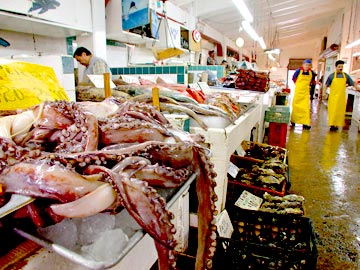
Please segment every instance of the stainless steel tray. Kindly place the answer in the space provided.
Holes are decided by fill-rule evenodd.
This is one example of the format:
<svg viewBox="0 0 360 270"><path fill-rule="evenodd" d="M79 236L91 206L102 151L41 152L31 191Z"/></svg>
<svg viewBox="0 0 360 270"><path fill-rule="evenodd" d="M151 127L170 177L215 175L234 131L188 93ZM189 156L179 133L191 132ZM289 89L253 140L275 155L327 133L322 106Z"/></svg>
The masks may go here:
<svg viewBox="0 0 360 270"><path fill-rule="evenodd" d="M28 196L16 194L12 194L10 199L4 206L0 207L0 218L2 218L11 213L19 209L35 200L34 198Z"/></svg>
<svg viewBox="0 0 360 270"><path fill-rule="evenodd" d="M69 260L76 263L86 267L90 269L98 270L103 269L107 269L114 266L120 262L136 245L146 234L143 230L139 230L130 238L128 243L119 256L109 261L100 261L92 260L84 256L56 243L54 243L36 234L27 232L24 229L14 228L15 232L25 238L31 240L47 249L51 250ZM167 201L167 207L169 208L181 197L183 193L187 191L192 183L196 178L196 174L192 174L187 181L182 184L182 186L176 189ZM167 194L169 194L169 190L162 189L158 190L159 194L166 198Z"/></svg>

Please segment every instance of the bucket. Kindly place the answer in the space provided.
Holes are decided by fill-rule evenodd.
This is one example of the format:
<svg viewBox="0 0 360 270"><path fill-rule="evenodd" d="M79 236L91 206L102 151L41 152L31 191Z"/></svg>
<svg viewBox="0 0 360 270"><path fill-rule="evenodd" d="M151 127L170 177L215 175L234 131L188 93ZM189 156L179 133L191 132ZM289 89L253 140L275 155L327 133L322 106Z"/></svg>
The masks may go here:
<svg viewBox="0 0 360 270"><path fill-rule="evenodd" d="M276 105L287 105L287 97L289 96L285 95L279 95L277 96L276 97Z"/></svg>
<svg viewBox="0 0 360 270"><path fill-rule="evenodd" d="M188 76L188 83L194 83L194 73L190 73L189 71Z"/></svg>
<svg viewBox="0 0 360 270"><path fill-rule="evenodd" d="M200 81L203 82L207 82L208 80L208 73L206 72L202 72L204 73L201 73L200 77Z"/></svg>

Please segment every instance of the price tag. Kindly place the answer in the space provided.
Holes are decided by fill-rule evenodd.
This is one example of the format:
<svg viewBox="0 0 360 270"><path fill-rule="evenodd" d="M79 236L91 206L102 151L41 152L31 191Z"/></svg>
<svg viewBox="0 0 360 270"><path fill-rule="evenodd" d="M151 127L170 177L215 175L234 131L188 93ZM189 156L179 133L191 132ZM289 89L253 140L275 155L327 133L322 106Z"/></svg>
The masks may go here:
<svg viewBox="0 0 360 270"><path fill-rule="evenodd" d="M201 90L202 90L206 93L212 92L211 91L211 90L209 86L206 82L198 82L198 84Z"/></svg>
<svg viewBox="0 0 360 270"><path fill-rule="evenodd" d="M140 85L140 83L138 75L121 75L121 79L127 83L132 84L136 84Z"/></svg>
<svg viewBox="0 0 360 270"><path fill-rule="evenodd" d="M236 178L237 175L239 171L239 169L234 163L230 162L229 161L228 169L228 173L234 178Z"/></svg>
<svg viewBox="0 0 360 270"><path fill-rule="evenodd" d="M244 157L246 153L244 149L240 146L237 148L236 147L236 152L238 156L240 156Z"/></svg>
<svg viewBox="0 0 360 270"><path fill-rule="evenodd" d="M200 85L199 87L198 83L190 83L189 86L189 88L197 90L201 90Z"/></svg>
<svg viewBox="0 0 360 270"><path fill-rule="evenodd" d="M94 84L96 88L104 88L104 76L102 75L87 75L92 83ZM114 88L116 87L114 83L110 80L110 88Z"/></svg>
<svg viewBox="0 0 360 270"><path fill-rule="evenodd" d="M263 199L254 195L251 193L245 190L244 190L238 199L235 203L235 205L241 208L251 210L258 210L260 207L263 201Z"/></svg>
<svg viewBox="0 0 360 270"><path fill-rule="evenodd" d="M231 238L232 232L233 234L234 229L229 216L226 210L224 210L217 216L216 220L216 224L218 233L220 237Z"/></svg>

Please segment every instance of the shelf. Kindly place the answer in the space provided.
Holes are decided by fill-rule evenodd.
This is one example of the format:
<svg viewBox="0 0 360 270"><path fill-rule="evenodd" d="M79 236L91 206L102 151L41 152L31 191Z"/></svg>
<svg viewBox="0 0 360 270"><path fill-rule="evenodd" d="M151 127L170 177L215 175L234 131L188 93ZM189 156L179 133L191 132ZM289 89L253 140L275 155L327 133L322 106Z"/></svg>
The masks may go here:
<svg viewBox="0 0 360 270"><path fill-rule="evenodd" d="M58 23L46 20L38 19L24 15L20 15L3 11L0 11L0 29L11 31L26 33L59 38L60 37L65 37L79 35L85 32L92 32L87 29L76 29L71 26Z"/></svg>

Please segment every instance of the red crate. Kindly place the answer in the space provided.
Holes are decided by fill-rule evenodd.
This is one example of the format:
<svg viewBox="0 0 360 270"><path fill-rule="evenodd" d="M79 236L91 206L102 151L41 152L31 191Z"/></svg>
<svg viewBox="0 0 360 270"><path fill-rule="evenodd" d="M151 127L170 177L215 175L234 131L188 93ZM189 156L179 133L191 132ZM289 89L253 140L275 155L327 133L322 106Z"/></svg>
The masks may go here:
<svg viewBox="0 0 360 270"><path fill-rule="evenodd" d="M285 148L286 146L286 141L288 125L286 123L282 123L270 122L269 125L268 142L270 145L279 146Z"/></svg>
<svg viewBox="0 0 360 270"><path fill-rule="evenodd" d="M280 196L282 197L286 195L286 180L283 181L281 185L281 190L274 190L267 188L250 185L235 181L229 180L228 179L227 192L226 201L226 205L233 205L240 196L243 191L245 190L257 196L262 198L264 193L266 192L274 196Z"/></svg>

